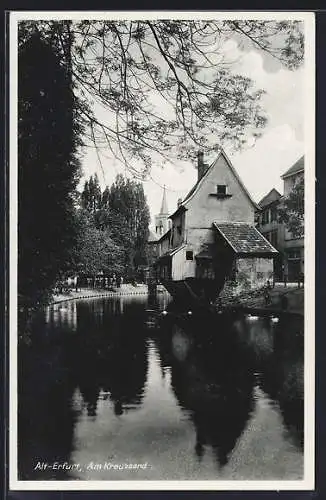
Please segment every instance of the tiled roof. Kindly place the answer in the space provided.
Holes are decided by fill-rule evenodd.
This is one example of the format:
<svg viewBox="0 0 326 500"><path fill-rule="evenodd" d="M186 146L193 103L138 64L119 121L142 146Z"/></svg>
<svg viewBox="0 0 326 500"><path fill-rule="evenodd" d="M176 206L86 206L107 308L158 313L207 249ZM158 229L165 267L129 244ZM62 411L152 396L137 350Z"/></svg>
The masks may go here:
<svg viewBox="0 0 326 500"><path fill-rule="evenodd" d="M283 180L286 177L293 175L299 172L304 170L304 156L303 156L293 165L281 176Z"/></svg>
<svg viewBox="0 0 326 500"><path fill-rule="evenodd" d="M268 194L264 196L260 202L258 204L260 208L263 208L269 205L274 202L279 200L281 197L281 195L274 187Z"/></svg>
<svg viewBox="0 0 326 500"><path fill-rule="evenodd" d="M226 240L236 253L253 254L261 253L266 254L277 253L277 251L269 242L255 227L247 223L233 222L232 223L228 222L214 222L213 224L223 237Z"/></svg>

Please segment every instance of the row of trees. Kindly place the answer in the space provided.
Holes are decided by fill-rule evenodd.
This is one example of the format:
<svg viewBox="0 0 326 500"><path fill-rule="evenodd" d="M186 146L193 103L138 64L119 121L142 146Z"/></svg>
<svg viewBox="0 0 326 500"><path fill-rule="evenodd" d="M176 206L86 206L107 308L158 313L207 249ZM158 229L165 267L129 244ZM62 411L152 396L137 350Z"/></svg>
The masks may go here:
<svg viewBox="0 0 326 500"><path fill-rule="evenodd" d="M77 249L78 263L82 271L88 275L94 275L101 271L105 274L124 274L127 278L132 279L136 276L140 266L146 265L146 242L148 238L148 226L151 219L142 184L133 180L126 178L119 174L111 187L107 187L102 191L96 174L85 183L81 198L80 208L78 212L78 218L81 229Z"/></svg>

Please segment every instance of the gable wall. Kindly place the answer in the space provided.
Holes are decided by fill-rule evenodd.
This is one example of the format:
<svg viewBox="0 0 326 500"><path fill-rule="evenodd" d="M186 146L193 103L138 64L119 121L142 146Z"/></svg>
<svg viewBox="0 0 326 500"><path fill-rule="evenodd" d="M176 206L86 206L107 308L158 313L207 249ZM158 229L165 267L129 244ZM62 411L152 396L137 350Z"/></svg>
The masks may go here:
<svg viewBox="0 0 326 500"><path fill-rule="evenodd" d="M226 221L254 223L254 207L241 187L222 154L221 153L214 167L207 175L204 179L198 191L186 205L187 209L187 220L186 229L202 227L210 228L213 221L217 221L221 222ZM211 193L216 193L216 188L217 184L226 184L228 191L233 196L219 200L216 196L210 196Z"/></svg>

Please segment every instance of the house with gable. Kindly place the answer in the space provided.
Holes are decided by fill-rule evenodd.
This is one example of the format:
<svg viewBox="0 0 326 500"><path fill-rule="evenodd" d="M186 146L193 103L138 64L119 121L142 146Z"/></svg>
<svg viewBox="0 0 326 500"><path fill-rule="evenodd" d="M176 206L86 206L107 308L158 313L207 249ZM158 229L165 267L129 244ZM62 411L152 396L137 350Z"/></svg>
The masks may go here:
<svg viewBox="0 0 326 500"><path fill-rule="evenodd" d="M258 202L259 210L256 214L257 224L258 229L280 253L275 262L275 275L276 279L282 280L286 278L289 281L297 281L300 274L304 272L304 236L296 237L287 229L285 223L279 221L278 214L278 209L281 204L284 197L288 196L299 181L304 178L304 156L301 156L281 177L284 184L284 194L282 195L274 188Z"/></svg>
<svg viewBox="0 0 326 500"><path fill-rule="evenodd" d="M198 298L213 302L219 294L236 295L245 290L264 286L273 274L273 261L277 251L261 234L254 225L256 205L222 148L211 165L205 164L203 152L198 152L198 180L184 199L179 201L177 209L170 217L172 222L171 227L159 242L159 257L156 262L156 271L159 278L173 296L183 298Z"/></svg>

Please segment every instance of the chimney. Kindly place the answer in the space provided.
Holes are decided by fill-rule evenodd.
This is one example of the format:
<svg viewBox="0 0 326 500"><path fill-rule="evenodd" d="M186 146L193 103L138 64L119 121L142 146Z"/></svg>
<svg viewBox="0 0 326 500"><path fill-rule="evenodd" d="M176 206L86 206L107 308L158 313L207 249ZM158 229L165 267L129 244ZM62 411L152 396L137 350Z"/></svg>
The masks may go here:
<svg viewBox="0 0 326 500"><path fill-rule="evenodd" d="M182 198L179 198L177 202L177 206L179 209L179 207L182 203Z"/></svg>
<svg viewBox="0 0 326 500"><path fill-rule="evenodd" d="M201 179L206 172L209 166L209 165L204 163L204 154L202 151L198 151L197 158L198 156L198 162L197 166L198 172L198 181Z"/></svg>

